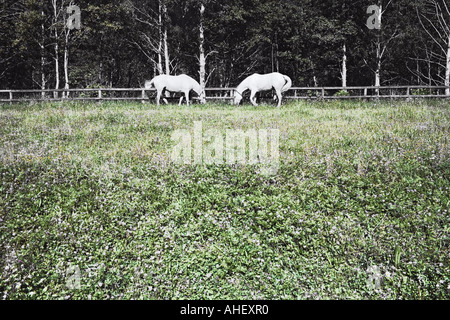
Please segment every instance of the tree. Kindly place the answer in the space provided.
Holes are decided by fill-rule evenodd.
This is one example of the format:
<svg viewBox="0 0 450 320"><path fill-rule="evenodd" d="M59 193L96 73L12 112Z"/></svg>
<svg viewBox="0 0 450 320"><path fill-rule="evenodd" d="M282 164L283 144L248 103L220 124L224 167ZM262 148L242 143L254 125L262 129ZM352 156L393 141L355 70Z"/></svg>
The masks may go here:
<svg viewBox="0 0 450 320"><path fill-rule="evenodd" d="M139 1L131 2L130 3L133 9L133 18L142 25L146 27L138 32L139 36L137 40L134 40L134 43L154 65L156 67L158 74L170 74L170 60L168 44L168 20L167 3L163 0L158 0L157 8L152 7L153 0L151 3ZM151 33L154 29L158 30L157 34ZM163 54L164 56L164 69L163 67ZM152 58L155 53L157 58Z"/></svg>
<svg viewBox="0 0 450 320"><path fill-rule="evenodd" d="M441 66L444 71L444 76L438 75L443 81L445 86L450 86L450 12L449 8L450 4L448 4L446 0L427 0L419 12L419 8L417 8L417 14L421 25L429 37L436 45L438 49L437 51L431 51L429 56L427 57L429 61ZM450 88L445 89L446 95L450 95Z"/></svg>
<svg viewBox="0 0 450 320"><path fill-rule="evenodd" d="M60 86L60 82L59 59L59 24L63 9L62 2L58 2L58 0L52 0L51 2L53 10L53 18L52 25L54 40L54 51L55 73L55 89L58 90ZM58 96L58 92L54 92L54 97L57 98Z"/></svg>
<svg viewBox="0 0 450 320"><path fill-rule="evenodd" d="M207 54L205 54L205 32L204 28L205 20L205 9L206 11L205 5L209 2L204 0L200 3L199 10L199 59L198 57L199 63L199 74L200 78L199 82L203 90L205 89L208 80L206 77L206 60L209 55L217 51L211 51ZM210 4L213 1L209 1ZM212 73L210 71L210 76Z"/></svg>
<svg viewBox="0 0 450 320"><path fill-rule="evenodd" d="M199 12L200 16L199 31L199 71L200 79L199 83L204 91L206 85L205 81L206 71L206 61L204 49L204 17L205 7L203 2L200 3L200 8Z"/></svg>
<svg viewBox="0 0 450 320"><path fill-rule="evenodd" d="M278 71L289 75L296 86L330 86L402 84L418 83L437 84L450 84L449 51L449 26L448 0L376 0L326 0L322 1L306 0L190 0L186 1L176 0L99 0L94 2L85 0L14 0L0 1L0 86L7 88L55 88L113 86L135 87L142 86L144 80L156 74L168 73L175 74L184 73L199 77L203 86L233 87L250 74ZM82 30L69 30L66 25L69 14L66 10L71 3L76 3L82 10ZM367 29L367 9L373 2L381 7L380 29Z"/></svg>
<svg viewBox="0 0 450 320"><path fill-rule="evenodd" d="M331 59L330 67L334 69L338 62L340 62L340 66L339 73L341 81L341 85L343 88L347 87L349 78L348 74L349 68L348 64L349 54L352 55L353 53L352 47L348 45L357 35L357 23L354 21L360 17L360 8L363 6L361 1L356 1L342 0L338 2L324 3L323 2L324 8L320 9L327 20L330 22L331 30L329 30L333 35L329 37L325 47L329 48L330 52L329 54Z"/></svg>
<svg viewBox="0 0 450 320"><path fill-rule="evenodd" d="M398 41L406 35L405 24L411 22L406 22L406 18L402 13L402 8L408 5L408 1L402 0L395 2L392 0L378 0L377 5L379 9L377 18L378 27L370 30L367 28L367 34L370 40L370 58L365 57L364 60L365 65L368 66L374 75L374 85L377 87L381 86L383 82L388 82L389 80L383 80L382 77L384 71L383 67L388 63L392 63L396 58L394 54L395 50L395 46L393 44ZM378 88L375 92L379 93ZM398 74L394 76L398 78Z"/></svg>
<svg viewBox="0 0 450 320"><path fill-rule="evenodd" d="M65 82L64 89L68 90L70 88L69 77L69 59L71 43L76 40L72 38L74 33L78 32L75 30L81 28L81 15L80 8L74 4L74 1L70 1L66 3L67 7L66 14L63 19L64 45L64 76ZM64 95L68 97L69 93L65 91ZM67 15L70 14L70 16ZM79 19L79 21L76 20Z"/></svg>

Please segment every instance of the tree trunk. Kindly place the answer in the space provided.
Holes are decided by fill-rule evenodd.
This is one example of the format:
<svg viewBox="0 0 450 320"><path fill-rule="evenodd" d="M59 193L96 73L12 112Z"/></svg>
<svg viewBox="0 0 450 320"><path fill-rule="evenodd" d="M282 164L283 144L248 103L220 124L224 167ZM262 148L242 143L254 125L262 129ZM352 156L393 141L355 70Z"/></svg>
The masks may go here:
<svg viewBox="0 0 450 320"><path fill-rule="evenodd" d="M54 11L54 22L53 20L54 25L54 29L55 45L54 49L55 55L55 90L59 89L60 83L59 61L59 58L58 31L57 25L58 21L58 15L57 0L53 0L52 2ZM54 98L58 98L59 94L55 91L54 94Z"/></svg>
<svg viewBox="0 0 450 320"><path fill-rule="evenodd" d="M432 86L432 71L431 58L432 57L428 58L428 52L427 50L427 54L428 62L427 60L428 76L428 82L429 86Z"/></svg>
<svg viewBox="0 0 450 320"><path fill-rule="evenodd" d="M64 89L68 90L69 88L69 73L68 69L69 65L69 44L70 30L66 30L66 34L64 52L64 70L65 84ZM69 96L69 92L65 92L63 96L68 98Z"/></svg>
<svg viewBox="0 0 450 320"><path fill-rule="evenodd" d="M59 48L57 42L55 45L55 90L56 90L58 90L60 86L60 81L59 62ZM55 91L54 93L54 97L57 98L58 98L59 94Z"/></svg>
<svg viewBox="0 0 450 320"><path fill-rule="evenodd" d="M375 72L375 87L380 87L381 81L381 77L382 57L381 38L382 18L382 4L380 0L379 2L379 6L380 10L379 15L379 23L380 27L378 31L376 47L376 64L377 64ZM379 89L375 89L376 95L379 95L380 93Z"/></svg>
<svg viewBox="0 0 450 320"><path fill-rule="evenodd" d="M205 81L206 75L206 60L204 50L204 29L203 25L204 19L204 14L205 8L203 4L203 2L200 7L200 16L199 37L199 57L200 71L199 69L200 77L200 84L202 88L203 89L204 89L206 85Z"/></svg>
<svg viewBox="0 0 450 320"><path fill-rule="evenodd" d="M309 56L310 66L310 67L312 71L314 87L318 87L319 84L318 81L315 68L315 65L313 61L311 56Z"/></svg>
<svg viewBox="0 0 450 320"><path fill-rule="evenodd" d="M165 66L166 74L169 75L170 75L170 61L168 47L167 30L168 29L165 29L164 34L164 48Z"/></svg>
<svg viewBox="0 0 450 320"><path fill-rule="evenodd" d="M40 71L41 75L41 90L45 90L46 86L45 67L45 61L46 63L45 56L45 29L44 22L42 22L41 29L41 41L40 45L41 59ZM45 14L44 10L40 13L42 17L44 20ZM41 93L42 98L45 98L45 91Z"/></svg>
<svg viewBox="0 0 450 320"><path fill-rule="evenodd" d="M272 41L271 50L271 72L279 72L278 50L278 38L276 33L275 36L275 41Z"/></svg>
<svg viewBox="0 0 450 320"><path fill-rule="evenodd" d="M279 72L279 67L278 50L279 49L278 42L278 36L276 32L275 39L275 49L276 47L275 54L275 68L276 72Z"/></svg>
<svg viewBox="0 0 450 320"><path fill-rule="evenodd" d="M272 43L271 48L271 72L274 72L274 43Z"/></svg>
<svg viewBox="0 0 450 320"><path fill-rule="evenodd" d="M344 44L343 47L343 53L342 70L342 87L345 88L347 87L347 59L346 48L346 44Z"/></svg>
<svg viewBox="0 0 450 320"><path fill-rule="evenodd" d="M381 43L380 36L377 37L376 50L376 68L374 74L375 72L375 87L380 87L381 81L381 76L382 60ZM380 94L380 90L378 88L374 90L377 96L378 95Z"/></svg>
<svg viewBox="0 0 450 320"><path fill-rule="evenodd" d="M445 81L445 86L450 86L450 35L449 33L447 44L446 64ZM450 89L448 88L446 88L445 93L448 97L450 94Z"/></svg>
<svg viewBox="0 0 450 320"><path fill-rule="evenodd" d="M166 75L170 75L170 60L168 46L168 40L167 21L167 9L166 5L163 5L162 9L164 18L164 30L163 37L164 49L165 69Z"/></svg>
<svg viewBox="0 0 450 320"><path fill-rule="evenodd" d="M381 45L378 41L377 48L377 61L376 59L377 66L375 72L375 86L378 87L380 86L381 81L380 77L381 71L381 64L382 66L381 59ZM378 94L378 89L377 92Z"/></svg>
<svg viewBox="0 0 450 320"><path fill-rule="evenodd" d="M158 65L157 63L158 72L160 75L163 74L162 59L162 55L163 41L162 22L162 7L161 0L159 2L159 11L158 20L159 36L158 55Z"/></svg>

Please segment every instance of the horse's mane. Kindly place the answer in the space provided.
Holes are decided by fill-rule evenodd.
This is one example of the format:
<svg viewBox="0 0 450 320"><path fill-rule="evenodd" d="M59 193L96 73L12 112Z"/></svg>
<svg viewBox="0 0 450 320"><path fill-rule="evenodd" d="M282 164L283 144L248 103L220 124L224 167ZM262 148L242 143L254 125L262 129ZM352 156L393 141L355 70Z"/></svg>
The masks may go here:
<svg viewBox="0 0 450 320"><path fill-rule="evenodd" d="M247 77L238 85L236 89L237 91L241 92L248 88L247 82L248 83L250 77L254 75L251 75Z"/></svg>

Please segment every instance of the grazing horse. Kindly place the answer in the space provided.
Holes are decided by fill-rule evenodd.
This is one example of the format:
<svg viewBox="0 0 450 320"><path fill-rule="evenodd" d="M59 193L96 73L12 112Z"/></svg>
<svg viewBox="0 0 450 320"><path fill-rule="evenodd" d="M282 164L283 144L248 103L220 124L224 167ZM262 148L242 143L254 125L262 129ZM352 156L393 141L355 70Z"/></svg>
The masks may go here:
<svg viewBox="0 0 450 320"><path fill-rule="evenodd" d="M198 82L189 76L183 74L178 76L164 75L159 75L150 80L145 81L145 89L151 89L152 85L156 88L157 92L157 104L159 107L160 103L159 103L161 96L162 92L165 90L172 92L180 92L184 93L186 100L187 105L189 105L189 93L192 89L199 95L200 101L203 105L206 101L204 91ZM183 95L180 99L179 106L181 105L183 99ZM167 105L167 101L165 98L164 100Z"/></svg>
<svg viewBox="0 0 450 320"><path fill-rule="evenodd" d="M257 106L256 100L255 96L257 92L267 90L275 89L278 99L278 103L277 107L281 107L282 92L289 90L292 85L292 81L288 76L275 72L273 73L261 75L256 73L248 77L241 82L238 86L235 91L234 98L234 104L239 104L242 99L242 93L247 90L251 90L250 102L255 106Z"/></svg>

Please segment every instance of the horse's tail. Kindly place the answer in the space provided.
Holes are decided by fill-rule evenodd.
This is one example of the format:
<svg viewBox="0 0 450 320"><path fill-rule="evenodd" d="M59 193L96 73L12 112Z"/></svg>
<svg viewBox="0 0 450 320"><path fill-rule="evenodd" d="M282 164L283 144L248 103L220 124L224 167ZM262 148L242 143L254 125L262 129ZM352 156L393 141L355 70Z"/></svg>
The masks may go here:
<svg viewBox="0 0 450 320"><path fill-rule="evenodd" d="M292 82L289 76L285 75L283 75L283 77L285 81L285 83L281 90L283 92L284 92L290 89L292 85Z"/></svg>

